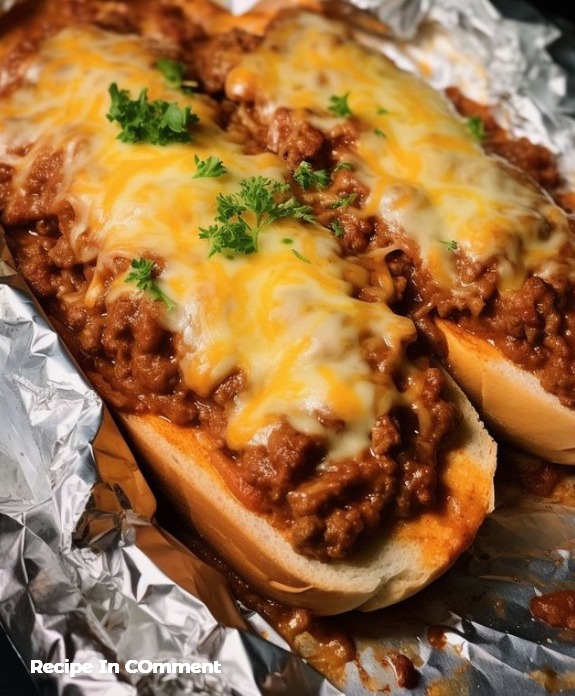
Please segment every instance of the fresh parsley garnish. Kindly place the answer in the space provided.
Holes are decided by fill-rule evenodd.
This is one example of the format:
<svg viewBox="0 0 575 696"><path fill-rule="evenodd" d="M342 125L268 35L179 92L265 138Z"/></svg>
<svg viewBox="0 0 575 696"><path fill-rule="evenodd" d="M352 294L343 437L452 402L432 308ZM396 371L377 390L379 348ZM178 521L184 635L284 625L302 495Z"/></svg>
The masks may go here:
<svg viewBox="0 0 575 696"><path fill-rule="evenodd" d="M330 204L329 207L330 209L345 208L349 207L356 199L358 194L352 193L338 199L338 200Z"/></svg>
<svg viewBox="0 0 575 696"><path fill-rule="evenodd" d="M111 103L110 109L106 116L109 121L117 121L122 128L117 138L126 143L147 142L152 144L163 145L174 142L185 143L190 142L192 138L188 130L189 126L199 120L198 116L192 112L189 106L181 107L176 103L163 100L148 101L147 89L142 89L137 100L131 100L128 90L120 90L116 83L112 83L109 88Z"/></svg>
<svg viewBox="0 0 575 696"><path fill-rule="evenodd" d="M337 164L333 170L333 174L341 170L354 170L355 166L350 162L346 161L342 161Z"/></svg>
<svg viewBox="0 0 575 696"><path fill-rule="evenodd" d="M163 301L168 310L174 309L175 304L159 287L153 277L154 260L143 258L133 259L131 263L131 272L125 277L125 282L134 283L138 289L149 294L152 299Z"/></svg>
<svg viewBox="0 0 575 696"><path fill-rule="evenodd" d="M380 115L385 115L389 113L389 112L386 108L379 106L376 111L377 114Z"/></svg>
<svg viewBox="0 0 575 696"><path fill-rule="evenodd" d="M457 241L453 240L446 241L442 240L439 240L441 244L445 245L448 251L456 251L458 247Z"/></svg>
<svg viewBox="0 0 575 696"><path fill-rule="evenodd" d="M209 258L217 253L222 253L232 258L236 253L247 254L257 252L259 235L261 230L279 218L294 218L310 222L314 221L310 206L300 205L294 197L285 198L289 188L288 184L260 176L255 176L241 180L239 192L225 195L220 193L217 197L217 210L216 223L208 228L199 228L199 238L210 240Z"/></svg>
<svg viewBox="0 0 575 696"><path fill-rule="evenodd" d="M328 108L330 112L337 116L344 117L350 117L353 115L351 110L348 104L349 92L345 94L340 96L332 95L329 100L330 103Z"/></svg>
<svg viewBox="0 0 575 696"><path fill-rule="evenodd" d="M486 136L485 124L481 117L474 116L467 119L467 128L471 135L477 142L482 143Z"/></svg>
<svg viewBox="0 0 575 696"><path fill-rule="evenodd" d="M187 94L193 93L197 83L188 80L184 80L186 66L182 63L168 58L162 57L157 60L154 65L163 75L170 87L178 89Z"/></svg>
<svg viewBox="0 0 575 696"><path fill-rule="evenodd" d="M292 249L292 253L299 259L305 262L310 264L311 262L310 260L306 258L306 257L296 250L294 249Z"/></svg>
<svg viewBox="0 0 575 696"><path fill-rule="evenodd" d="M308 189L314 186L317 188L324 188L328 186L330 182L330 176L327 170L319 170L313 171L311 164L306 161L302 161L295 170L293 176L294 180L304 189Z"/></svg>
<svg viewBox="0 0 575 696"><path fill-rule="evenodd" d="M340 220L335 219L329 224L329 228L333 231L334 235L339 238L343 237L345 233L345 229L343 225Z"/></svg>
<svg viewBox="0 0 575 696"><path fill-rule="evenodd" d="M293 239L289 238L282 238L281 243L286 245L290 245L293 244Z"/></svg>
<svg viewBox="0 0 575 696"><path fill-rule="evenodd" d="M241 218L234 220L229 220L224 223L211 225L209 228L199 228L199 237L203 239L209 239L211 243L210 250L208 258L218 253L223 254L230 259L234 258L234 254L250 254L257 251L257 241L253 229Z"/></svg>
<svg viewBox="0 0 575 696"><path fill-rule="evenodd" d="M197 169L197 171L192 178L200 178L204 177L209 178L213 178L221 176L229 172L228 171L222 160L214 156L210 156L204 160L201 160L198 155L194 155L194 159Z"/></svg>
<svg viewBox="0 0 575 696"><path fill-rule="evenodd" d="M379 137L385 138L387 137L384 131L378 128L374 130L374 134L378 136Z"/></svg>

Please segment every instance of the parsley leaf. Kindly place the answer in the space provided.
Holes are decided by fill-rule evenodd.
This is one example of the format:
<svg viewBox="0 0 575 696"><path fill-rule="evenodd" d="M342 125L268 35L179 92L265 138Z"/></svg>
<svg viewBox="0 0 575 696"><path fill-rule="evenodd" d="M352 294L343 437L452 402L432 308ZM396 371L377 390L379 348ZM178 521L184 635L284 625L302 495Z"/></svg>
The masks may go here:
<svg viewBox="0 0 575 696"><path fill-rule="evenodd" d="M385 108L380 106L376 109L376 113L379 115L384 115L389 114L389 111Z"/></svg>
<svg viewBox="0 0 575 696"><path fill-rule="evenodd" d="M337 164L333 170L333 174L341 170L354 170L355 166L350 162L346 161L342 161Z"/></svg>
<svg viewBox="0 0 575 696"><path fill-rule="evenodd" d="M201 160L198 155L194 155L194 160L197 167L197 171L192 178L200 178L204 177L209 178L216 178L229 172L224 165L221 159L214 156L209 156L206 160Z"/></svg>
<svg viewBox="0 0 575 696"><path fill-rule="evenodd" d="M467 120L467 128L469 132L472 136L477 142L482 143L486 136L485 124L481 118L477 116L473 116Z"/></svg>
<svg viewBox="0 0 575 696"><path fill-rule="evenodd" d="M302 161L295 170L293 176L294 180L304 189L308 189L313 186L320 188L324 188L328 186L330 182L330 176L327 170L317 170L314 172L310 163L306 161Z"/></svg>
<svg viewBox="0 0 575 696"><path fill-rule="evenodd" d="M307 263L311 264L311 261L295 249L292 249L292 253L299 259Z"/></svg>
<svg viewBox="0 0 575 696"><path fill-rule="evenodd" d="M374 134L378 136L379 137L385 138L387 137L384 131L378 128L374 130Z"/></svg>
<svg viewBox="0 0 575 696"><path fill-rule="evenodd" d="M246 254L250 254L257 251L256 242L252 230L248 224L244 219L240 218L236 220L230 220L222 224L215 224L207 228L199 228L199 237L203 239L209 239L211 243L210 251L207 258L219 253L223 254L232 259L235 253Z"/></svg>
<svg viewBox="0 0 575 696"><path fill-rule="evenodd" d="M345 229L343 225L340 220L336 219L329 224L329 227L334 233L337 238L342 238L345 234Z"/></svg>
<svg viewBox="0 0 575 696"><path fill-rule="evenodd" d="M332 95L329 100L330 104L328 108L334 115L342 117L349 117L353 115L348 103L349 92L341 96Z"/></svg>
<svg viewBox="0 0 575 696"><path fill-rule="evenodd" d="M457 241L453 240L448 241L440 240L439 240L441 244L445 245L448 251L456 251L458 247Z"/></svg>
<svg viewBox="0 0 575 696"><path fill-rule="evenodd" d="M353 203L357 197L357 193L352 193L338 199L338 200L330 204L329 207L330 209L345 208L349 207Z"/></svg>
<svg viewBox="0 0 575 696"><path fill-rule="evenodd" d="M192 81L184 80L185 66L183 63L167 58L163 57L157 60L154 65L163 75L170 87L178 89L187 94L193 93L197 83Z"/></svg>
<svg viewBox="0 0 575 696"><path fill-rule="evenodd" d="M232 258L236 253L247 254L257 252L259 235L261 230L279 218L294 218L310 222L314 221L310 206L300 205L294 197L285 198L290 186L285 183L260 176L254 176L241 180L239 192L231 194L218 194L217 199L217 210L216 223L208 228L199 228L199 238L211 240L209 257L221 252Z"/></svg>
<svg viewBox="0 0 575 696"><path fill-rule="evenodd" d="M187 143L192 140L188 127L199 120L198 116L192 112L189 106L182 108L176 103L162 100L148 101L147 89L143 88L137 100L131 100L128 90L119 90L116 83L112 83L109 88L111 103L110 109L106 116L109 121L117 121L122 128L117 138L126 143L147 142L152 144L163 145L173 142Z"/></svg>
<svg viewBox="0 0 575 696"><path fill-rule="evenodd" d="M159 287L155 281L152 274L153 273L154 261L143 258L133 259L131 263L131 272L125 277L125 282L134 283L142 291L148 293L153 300L159 300L165 303L168 310L174 309L175 305Z"/></svg>

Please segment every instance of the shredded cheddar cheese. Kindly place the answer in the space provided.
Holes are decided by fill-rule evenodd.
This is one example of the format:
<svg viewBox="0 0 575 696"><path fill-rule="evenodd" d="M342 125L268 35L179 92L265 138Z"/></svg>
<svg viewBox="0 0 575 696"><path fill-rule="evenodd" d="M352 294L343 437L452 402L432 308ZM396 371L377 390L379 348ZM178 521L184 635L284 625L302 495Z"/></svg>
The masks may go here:
<svg viewBox="0 0 575 696"><path fill-rule="evenodd" d="M304 113L312 124L327 134L343 119L335 117L329 100L345 94L350 113L360 130L354 163L358 177L367 184L371 192L361 212L366 218L375 215L417 242L422 260L438 283L458 294L467 291L458 282L453 255L441 242L452 239L460 251L480 263L497 262L500 290L519 288L530 273L546 278L560 272L560 249L569 236L567 217L541 190L499 159L486 155L464 121L456 115L447 100L415 76L398 69L388 58L349 39L347 27L318 15L301 13L274 24L257 50L244 57L228 76L226 90L231 97L252 100L265 119L282 106Z"/></svg>
<svg viewBox="0 0 575 696"><path fill-rule="evenodd" d="M23 85L3 99L0 129L0 159L14 168L13 187L23 186L40 153L64 152L62 179L55 193L54 209L67 205L73 212L66 231L78 259L95 263L95 271L84 300L93 307L105 290L107 304L138 289L121 275L107 288L105 271L116 259L161 258L164 269L156 282L175 305L173 310L162 309L164 327L180 336L178 357L187 386L202 398L209 395L227 377L240 370L246 375L246 385L236 398L228 418L227 444L238 449L254 443L265 443L270 432L284 417L301 432L325 437L331 458L354 456L369 447L372 424L396 404L410 402L417 380L400 395L390 375L379 374L377 380L362 353L362 340L369 336L384 337L394 365L404 365L404 346L415 338L412 321L397 316L384 304L358 301L347 278L365 272L350 260L342 260L335 235L318 225L283 218L269 225L260 237L258 253L232 258L217 254L208 259L209 244L198 232L214 222L217 194L235 192L242 179L257 174L284 182L286 174L283 162L273 154L247 155L217 126L215 108L204 96L188 96L169 86L141 40L86 27L66 29L46 41L39 55L29 64ZM191 107L200 120L193 125L193 143L157 146L146 143L124 143L117 139L118 125L105 118L110 105L108 88L112 81L135 97L146 87L150 99L161 99ZM195 177L198 159L219 158L228 171L219 177ZM341 433L323 426L320 416L346 423Z"/></svg>

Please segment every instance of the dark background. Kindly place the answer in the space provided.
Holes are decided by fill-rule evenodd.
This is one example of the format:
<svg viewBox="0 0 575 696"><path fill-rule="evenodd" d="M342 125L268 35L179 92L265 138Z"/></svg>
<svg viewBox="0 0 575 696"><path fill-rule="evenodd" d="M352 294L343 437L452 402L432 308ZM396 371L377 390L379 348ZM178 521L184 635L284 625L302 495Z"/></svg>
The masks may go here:
<svg viewBox="0 0 575 696"><path fill-rule="evenodd" d="M554 20L565 32L563 37L555 43L550 51L556 60L565 66L571 72L571 83L575 94L575 30L572 23L575 15L575 8L568 7L571 3L566 0L532 0L528 3L523 0L492 0L493 4L505 11L508 16L526 21L537 21L539 17L538 11ZM0 696L39 696L31 682L27 671L0 625Z"/></svg>

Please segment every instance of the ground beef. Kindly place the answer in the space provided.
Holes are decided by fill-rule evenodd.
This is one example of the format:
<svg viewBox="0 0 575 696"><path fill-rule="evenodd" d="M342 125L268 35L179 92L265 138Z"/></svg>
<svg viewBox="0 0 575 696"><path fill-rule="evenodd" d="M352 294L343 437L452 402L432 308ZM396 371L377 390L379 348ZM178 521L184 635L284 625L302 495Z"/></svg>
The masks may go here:
<svg viewBox="0 0 575 696"><path fill-rule="evenodd" d="M319 130L309 123L307 119L297 115L289 109L279 108L275 113L268 128L265 146L285 159L291 167L295 168L302 160L315 160L326 143L326 139Z"/></svg>
<svg viewBox="0 0 575 696"><path fill-rule="evenodd" d="M193 74L197 77L203 89L210 94L216 94L223 91L226 77L228 73L245 53L254 50L259 43L259 38L239 29L233 29L232 31L213 37L206 38L195 42L190 46L185 55L192 69Z"/></svg>
<svg viewBox="0 0 575 696"><path fill-rule="evenodd" d="M289 492L287 497L294 521L291 531L294 547L301 552L309 554L319 544L323 557L342 558L347 554L362 533L372 531L379 525L382 510L393 498L397 485L395 474L396 464L389 458L367 456L359 460L344 460L327 467L319 476Z"/></svg>
<svg viewBox="0 0 575 696"><path fill-rule="evenodd" d="M408 517L420 508L432 505L435 501L437 469L435 462L440 444L455 422L455 407L440 398L444 385L443 375L438 368L429 366L426 360L422 358L417 363L424 375L423 387L421 391L419 407L423 406L431 418L430 428L424 429L415 419L413 411L398 411L397 419L402 431L412 433L410 441L403 440L401 451L391 448L390 453L399 462L401 473L398 494L395 500L395 514L401 517Z"/></svg>
<svg viewBox="0 0 575 696"><path fill-rule="evenodd" d="M540 145L533 143L524 137L518 138L512 138L507 131L500 127L488 107L481 105L466 97L456 88L448 88L445 92L461 115L468 117L480 117L484 124L486 136L484 142L486 151L500 156L527 174L544 188L554 194L558 193L564 186L564 182L559 172L555 156L546 148Z"/></svg>
<svg viewBox="0 0 575 696"><path fill-rule="evenodd" d="M134 5L126 2L118 2L106 0L98 2L93 2L87 3L82 0L73 0L71 4L71 9L73 14L77 21L93 24L107 30L124 34L138 32L138 13L134 11Z"/></svg>
<svg viewBox="0 0 575 696"><path fill-rule="evenodd" d="M24 223L29 220L36 220L48 217L53 214L53 201L61 183L64 163L64 152L41 152L35 157L30 171L30 175L23 184L17 196L9 196L9 190L8 186L5 193L6 199L0 200L0 204L3 208L1 220L5 225L16 225Z"/></svg>
<svg viewBox="0 0 575 696"><path fill-rule="evenodd" d="M563 404L570 408L575 408L575 295L571 292L560 292L549 283L537 277L527 279L520 291L497 297L480 318L461 317L460 322L464 327L481 335L490 336L511 361L537 375L545 389L557 395Z"/></svg>
<svg viewBox="0 0 575 696"><path fill-rule="evenodd" d="M181 52L186 43L205 37L205 33L179 6L161 3L156 0L138 0L138 2L101 0L69 0L65 5L70 15L69 21L94 25L113 32L124 34L130 33L143 35L154 45L158 52L176 58Z"/></svg>

